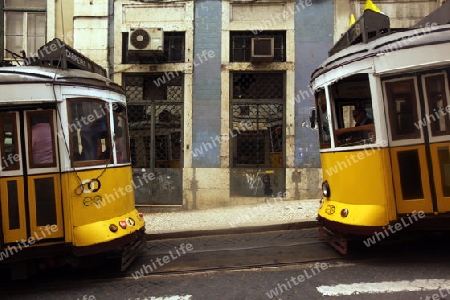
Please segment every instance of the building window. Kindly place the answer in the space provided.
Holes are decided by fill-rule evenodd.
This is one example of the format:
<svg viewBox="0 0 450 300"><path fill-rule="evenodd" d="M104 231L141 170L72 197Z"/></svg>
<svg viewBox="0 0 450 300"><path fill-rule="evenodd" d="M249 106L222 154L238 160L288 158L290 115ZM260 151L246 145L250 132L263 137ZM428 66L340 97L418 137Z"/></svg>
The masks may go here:
<svg viewBox="0 0 450 300"><path fill-rule="evenodd" d="M231 72L230 85L230 118L230 164L231 168L230 175L230 196L263 197L278 195L285 192L285 128L286 124L285 117L285 72Z"/></svg>
<svg viewBox="0 0 450 300"><path fill-rule="evenodd" d="M128 51L129 32L125 32L122 37L123 43L123 55L122 59L125 64L144 63L142 64L161 63L170 63L185 62L185 32L164 32L164 42L163 53L159 54L151 54L143 52L137 53L132 52Z"/></svg>
<svg viewBox="0 0 450 300"><path fill-rule="evenodd" d="M282 160L283 144L284 118L284 73L251 73L237 72L232 74L233 87L231 108L233 132L232 142L233 146L232 166L237 167L251 166L252 167L282 167L284 164ZM276 156L276 162L272 158Z"/></svg>
<svg viewBox="0 0 450 300"><path fill-rule="evenodd" d="M125 75L124 80L125 88L128 101L128 118L130 129L132 167L147 168L178 168L181 164L181 138L183 107L183 75L175 71L161 74L137 74L133 75L129 74ZM154 129L154 135L152 138L152 125ZM153 156L154 161L150 160Z"/></svg>
<svg viewBox="0 0 450 300"><path fill-rule="evenodd" d="M230 62L250 62L252 59L252 39L256 39L273 38L273 62L281 62L286 61L286 57L285 46L286 35L285 31L264 31L264 34L256 35L250 31L235 31L230 33Z"/></svg>
<svg viewBox="0 0 450 300"><path fill-rule="evenodd" d="M23 56L20 51L25 51L27 56L34 54L41 45L45 44L46 36L46 0L37 0L33 1L19 0L5 0L4 5L4 26L5 30L4 43L5 52L4 57L9 58L14 58L12 53Z"/></svg>

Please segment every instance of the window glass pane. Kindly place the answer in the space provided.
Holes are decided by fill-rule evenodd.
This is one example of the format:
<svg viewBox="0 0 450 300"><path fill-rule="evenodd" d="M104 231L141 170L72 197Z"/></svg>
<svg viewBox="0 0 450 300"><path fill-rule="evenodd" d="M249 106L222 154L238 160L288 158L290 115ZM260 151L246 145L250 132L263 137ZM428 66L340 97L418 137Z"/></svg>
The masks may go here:
<svg viewBox="0 0 450 300"><path fill-rule="evenodd" d="M128 141L128 132L127 115L125 107L121 105L113 104L114 112L114 141L116 158L118 163L126 163L130 162L129 148Z"/></svg>
<svg viewBox="0 0 450 300"><path fill-rule="evenodd" d="M23 15L25 14L18 12L6 12L5 15L5 34L8 35L18 35L22 36L23 34Z"/></svg>
<svg viewBox="0 0 450 300"><path fill-rule="evenodd" d="M418 121L417 110L417 105L415 87L415 83L413 79L408 79L394 82L386 82L386 90L389 106L389 113L392 135L392 139L395 140L409 138L419 138L421 135L416 123Z"/></svg>
<svg viewBox="0 0 450 300"><path fill-rule="evenodd" d="M19 169L20 165L20 159L18 151L18 144L16 122L16 114L12 113L6 113L0 115L1 145L2 159L1 161L2 171L15 170Z"/></svg>
<svg viewBox="0 0 450 300"><path fill-rule="evenodd" d="M5 49L6 49L17 54L23 49L23 13L11 12L5 12ZM5 57L12 58L12 56L9 52L5 51Z"/></svg>
<svg viewBox="0 0 450 300"><path fill-rule="evenodd" d="M41 46L45 44L45 32L46 22L44 13L28 13L27 16L27 54L36 53L37 49Z"/></svg>
<svg viewBox="0 0 450 300"><path fill-rule="evenodd" d="M30 158L30 165L33 167L46 167L55 166L54 135L54 130L52 112L49 111L45 112L29 113L29 125L31 126L31 130L28 131L31 132L31 143L30 145L32 154Z"/></svg>
<svg viewBox="0 0 450 300"><path fill-rule="evenodd" d="M46 7L46 0L5 0L5 8L14 8L33 9L45 9Z"/></svg>
<svg viewBox="0 0 450 300"><path fill-rule="evenodd" d="M71 100L69 106L69 132L71 140L72 157L75 162L99 160L96 164L102 164L111 159L111 145L110 138L108 104L103 102L88 100Z"/></svg>
<svg viewBox="0 0 450 300"><path fill-rule="evenodd" d="M371 144L376 142L375 137L376 137L373 116L371 93L367 74L357 74L337 82L330 87L330 96L334 106L334 115L336 119L334 133L336 146L353 146L365 144Z"/></svg>
<svg viewBox="0 0 450 300"><path fill-rule="evenodd" d="M429 114L422 121L420 125L425 126L429 123L433 135L442 135L450 133L450 128L448 113L446 110L447 104L445 89L445 77L441 74L434 76L429 76L425 78L425 85L429 108Z"/></svg>
<svg viewBox="0 0 450 300"><path fill-rule="evenodd" d="M325 90L321 90L316 94L317 110L313 112L310 112L314 115L310 116L312 118L311 122L315 127L317 123L319 131L319 135L321 148L329 148L331 143L330 136L330 132L328 116L328 111L325 94ZM317 118L317 121L314 119Z"/></svg>

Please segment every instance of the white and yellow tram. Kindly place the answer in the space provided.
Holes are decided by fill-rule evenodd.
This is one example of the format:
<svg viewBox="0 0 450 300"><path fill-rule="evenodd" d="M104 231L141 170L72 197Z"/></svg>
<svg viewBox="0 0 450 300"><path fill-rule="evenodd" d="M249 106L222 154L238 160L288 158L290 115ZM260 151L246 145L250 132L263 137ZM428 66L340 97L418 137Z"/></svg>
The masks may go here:
<svg viewBox="0 0 450 300"><path fill-rule="evenodd" d="M114 253L120 255L122 269L127 267L143 244L144 230L143 216L135 208L129 148L125 93L122 88L105 77L106 71L75 50L56 39L43 46L38 53L43 56L25 59L28 66L0 66L0 197L0 262L12 267L13 275L25 272L31 263L43 264L57 259L90 257L94 255Z"/></svg>
<svg viewBox="0 0 450 300"><path fill-rule="evenodd" d="M318 216L321 231L339 251L346 252L346 241L349 236L388 236L406 227L420 229L437 229L450 224L450 152L450 1L411 28L396 30L389 27L389 18L383 14L368 10L357 20L330 51L330 55L312 75L312 84L316 97L317 124L319 131L320 151L323 173L323 196ZM355 119L361 111L371 121L363 125L356 124Z"/></svg>

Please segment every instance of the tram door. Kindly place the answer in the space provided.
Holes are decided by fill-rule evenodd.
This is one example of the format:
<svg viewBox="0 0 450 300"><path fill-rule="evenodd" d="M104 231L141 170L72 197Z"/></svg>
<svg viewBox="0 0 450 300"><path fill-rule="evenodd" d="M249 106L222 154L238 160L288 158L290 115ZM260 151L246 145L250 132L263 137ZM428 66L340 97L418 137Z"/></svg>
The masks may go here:
<svg viewBox="0 0 450 300"><path fill-rule="evenodd" d="M1 164L0 189L3 239L3 243L16 243L25 240L29 245L41 240L62 238L64 234L62 212L60 175L58 171L58 160L55 129L55 110L35 110L31 111L12 111L0 113L0 130Z"/></svg>
<svg viewBox="0 0 450 300"><path fill-rule="evenodd" d="M450 211L450 121L448 111L448 79L446 73L423 74L414 77L397 79L384 82L385 93L387 100L391 140L391 159L397 210L399 214L423 211L426 213Z"/></svg>

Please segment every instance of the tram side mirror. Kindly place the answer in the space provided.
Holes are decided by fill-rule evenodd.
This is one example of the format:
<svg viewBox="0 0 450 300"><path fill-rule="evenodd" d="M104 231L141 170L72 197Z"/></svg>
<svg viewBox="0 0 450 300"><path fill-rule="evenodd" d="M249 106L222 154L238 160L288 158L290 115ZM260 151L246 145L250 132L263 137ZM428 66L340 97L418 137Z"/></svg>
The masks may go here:
<svg viewBox="0 0 450 300"><path fill-rule="evenodd" d="M310 110L310 116L309 114L310 124L310 128L315 128L316 122L316 109L314 108Z"/></svg>

